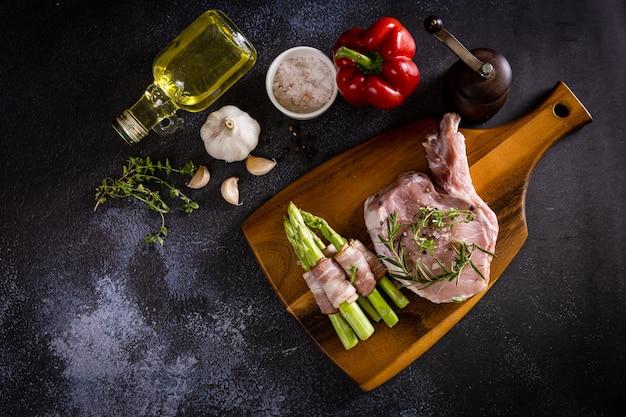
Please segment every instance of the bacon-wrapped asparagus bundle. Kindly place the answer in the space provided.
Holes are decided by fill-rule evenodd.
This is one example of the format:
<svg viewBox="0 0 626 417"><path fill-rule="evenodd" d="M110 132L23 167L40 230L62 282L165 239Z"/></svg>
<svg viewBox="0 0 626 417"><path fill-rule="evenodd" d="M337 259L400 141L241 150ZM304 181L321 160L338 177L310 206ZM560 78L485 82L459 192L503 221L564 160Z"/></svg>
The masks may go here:
<svg viewBox="0 0 626 417"><path fill-rule="evenodd" d="M355 301L358 297L355 289L346 279L342 268L331 258L327 258L320 248L318 240L305 224L298 209L294 204L290 203L288 210L288 217L284 223L286 235L300 261L300 265L305 271L303 277L311 290L321 311L328 315L345 348L348 349L357 343L350 335L348 330L350 327L361 340L366 340L375 330ZM343 326L342 319L346 321L349 326Z"/></svg>
<svg viewBox="0 0 626 417"><path fill-rule="evenodd" d="M409 300L387 276L387 270L385 266L375 253L368 249L363 243L356 239L352 241L354 246L361 252L369 265L372 272L378 284L377 284L383 291L399 308L403 308L409 304Z"/></svg>
<svg viewBox="0 0 626 417"><path fill-rule="evenodd" d="M369 316L373 320L378 322L382 317L366 296L362 294L371 294L372 281L371 277L368 273L363 274L363 268L355 267L351 269L344 269L350 280L357 290L359 297L357 301L361 307ZM338 250L331 244L323 247L323 252L328 258L333 258L338 254ZM346 264L346 268L350 268L350 264ZM346 260L345 255L342 259ZM362 273L357 274L358 270Z"/></svg>
<svg viewBox="0 0 626 417"><path fill-rule="evenodd" d="M319 233L330 242L337 252L334 257L343 268L356 288L359 295L366 298L379 316L380 316L390 328L397 323L399 319L394 311L388 304L376 288L377 282L369 264L364 255L358 247L354 240L347 240L339 234L328 224L326 220L303 210L299 210L306 225ZM361 298L361 306L368 312L368 308Z"/></svg>
<svg viewBox="0 0 626 417"><path fill-rule="evenodd" d="M401 292L397 285L392 282L387 275L387 270L385 266L375 253L365 246L362 242L357 239L353 239L351 242L363 255L370 267L370 269L374 276L377 282L377 286L394 302L397 307L402 308L406 307L409 303L409 299ZM324 247L323 252L327 257L331 257L338 253L333 245L330 244Z"/></svg>

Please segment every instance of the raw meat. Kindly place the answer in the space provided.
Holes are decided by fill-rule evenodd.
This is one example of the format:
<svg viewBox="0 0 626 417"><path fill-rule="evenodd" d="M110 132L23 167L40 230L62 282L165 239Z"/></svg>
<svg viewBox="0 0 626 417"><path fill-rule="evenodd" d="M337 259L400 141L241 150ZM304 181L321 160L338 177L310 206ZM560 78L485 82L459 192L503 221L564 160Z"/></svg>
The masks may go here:
<svg viewBox="0 0 626 417"><path fill-rule="evenodd" d="M465 138L458 130L460 116L449 112L442 119L439 132L428 136L425 143L427 158L434 182L425 173L411 172L400 173L396 180L365 201L364 208L365 223L378 256L387 256L391 254L379 237L387 238L387 219L395 213L401 228L398 234L411 273L418 263L431 280L425 282L403 279L397 279L417 294L435 303L459 302L485 290L489 282L490 268L498 234L498 222L495 214L477 194L471 180L465 145ZM449 210L455 208L459 210L470 210L475 217L471 221L454 223L452 227L441 230L435 227L420 230L420 234L434 237L434 251L432 255L414 241L411 226L421 214L421 207ZM481 275L468 263L454 279L436 279L453 268L459 255L453 248L458 251L464 242L471 253L471 261ZM383 258L386 267L391 273L398 268Z"/></svg>
<svg viewBox="0 0 626 417"><path fill-rule="evenodd" d="M340 264L345 271L347 276L350 277L354 273L354 280L353 284L360 295L366 297L371 294L375 288L377 283L368 263L363 254L354 244L352 240L345 244L338 253L334 255L335 260Z"/></svg>
<svg viewBox="0 0 626 417"><path fill-rule="evenodd" d="M313 273L309 274L305 273L303 277L313 295L316 302L320 310L324 314L333 314L339 312L338 308L334 307L331 302L319 281L317 276Z"/></svg>
<svg viewBox="0 0 626 417"><path fill-rule="evenodd" d="M341 303L345 301L349 303L355 301L358 297L356 290L347 280L343 269L334 259L328 258L322 258L313 268L302 275L312 291L314 287L316 290L322 289L333 308L338 308ZM322 297L316 297L317 304L323 312L328 311L329 307L324 304L320 305L320 301L324 302Z"/></svg>
<svg viewBox="0 0 626 417"><path fill-rule="evenodd" d="M376 254L371 251L360 241L355 239L353 240L353 244L363 255L369 265L370 269L373 274L376 281L380 281L387 273L386 269L384 265L378 258Z"/></svg>

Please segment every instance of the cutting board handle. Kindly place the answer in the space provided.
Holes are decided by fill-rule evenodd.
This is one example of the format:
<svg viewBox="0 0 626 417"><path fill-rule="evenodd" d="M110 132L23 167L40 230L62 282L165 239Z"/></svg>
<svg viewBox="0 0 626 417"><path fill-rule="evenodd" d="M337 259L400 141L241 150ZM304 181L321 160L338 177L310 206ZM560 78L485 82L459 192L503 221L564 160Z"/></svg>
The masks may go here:
<svg viewBox="0 0 626 417"><path fill-rule="evenodd" d="M563 81L558 81L546 99L531 112L517 122L532 121L540 127L544 128L546 124L551 125L550 131L559 131L554 135L556 139L571 131L589 123L593 120L591 115L580 101Z"/></svg>
<svg viewBox="0 0 626 417"><path fill-rule="evenodd" d="M532 165L526 168L529 175L534 165L549 148L558 140L570 132L592 121L592 117L585 107L564 82L559 81L544 100L536 107L524 116L509 123L497 127L485 129L463 129L467 139L474 141L468 150L468 158L471 165L475 162L480 160L502 143L511 138L518 142L523 141L524 152L534 156Z"/></svg>
<svg viewBox="0 0 626 417"><path fill-rule="evenodd" d="M546 99L527 115L508 124L485 130L466 130L466 137L475 143L468 144L468 156L472 161L470 171L474 183L479 194L498 215L500 226L500 235L511 236L514 242L507 241L507 247L499 246L498 251L512 251L504 256L512 258L522 245L528 234L525 212L525 198L532 171L545 152L558 140L573 130L592 121L592 117L583 105L563 82L558 82Z"/></svg>
<svg viewBox="0 0 626 417"><path fill-rule="evenodd" d="M543 138L543 141L533 141L536 142L543 142L540 147L548 148L561 138L572 131L592 121L592 116L581 102L563 81L559 81L543 102L532 111L523 117L503 127L512 126L520 137L528 137L539 136Z"/></svg>

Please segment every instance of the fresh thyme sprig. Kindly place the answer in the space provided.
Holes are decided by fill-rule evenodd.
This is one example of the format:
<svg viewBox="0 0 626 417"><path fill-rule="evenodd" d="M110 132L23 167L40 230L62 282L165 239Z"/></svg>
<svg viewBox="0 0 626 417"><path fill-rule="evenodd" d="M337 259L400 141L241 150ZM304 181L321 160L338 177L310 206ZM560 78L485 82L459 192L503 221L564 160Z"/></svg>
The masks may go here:
<svg viewBox="0 0 626 417"><path fill-rule="evenodd" d="M485 277L471 259L473 252L479 250L493 256L495 255L473 243L469 244L458 240L449 244L457 257L448 265L439 259L434 258L442 272L437 275L425 264L416 261L412 268L408 263L404 250L402 238L407 236L406 232L400 233L403 225L398 222L397 213L393 212L387 217L386 222L387 237L380 235L378 237L390 254L380 256L380 258L393 266L388 272L392 277L411 281L423 285L420 289L426 288L438 282L458 280L463 270L468 266L474 269L484 280ZM435 240L432 232L450 230L457 223L472 221L475 217L473 211L454 208L445 210L428 207L420 207L420 213L411 227L412 239L423 252L434 256Z"/></svg>
<svg viewBox="0 0 626 417"><path fill-rule="evenodd" d="M102 184L96 188L96 202L94 212L98 207L109 199L116 199L130 197L134 198L145 203L148 209L159 213L161 220L161 225L158 232L149 234L144 239L148 244L157 242L162 245L168 232L165 222L165 214L170 213L170 207L163 199L159 191L148 187L148 185L153 184L161 187L167 191L172 199L179 198L183 203L180 209L184 212L189 213L198 208L198 204L180 190L169 183L170 182L158 175L163 173L167 178L172 172L193 177L197 169L194 163L189 161L180 168L173 168L168 160L152 162L150 158L130 157L123 168L121 177L115 179L110 177L104 179Z"/></svg>

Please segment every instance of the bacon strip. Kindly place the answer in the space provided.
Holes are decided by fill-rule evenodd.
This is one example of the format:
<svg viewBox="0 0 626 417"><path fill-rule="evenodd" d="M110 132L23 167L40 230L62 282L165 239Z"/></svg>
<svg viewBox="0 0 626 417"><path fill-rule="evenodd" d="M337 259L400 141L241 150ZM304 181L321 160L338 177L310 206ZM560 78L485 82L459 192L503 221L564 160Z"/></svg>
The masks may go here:
<svg viewBox="0 0 626 417"><path fill-rule="evenodd" d="M311 269L302 275L307 283L310 281L317 282L334 308L338 308L340 304L345 301L349 303L356 301L358 295L355 289L345 278L345 274L342 268L331 258L323 258Z"/></svg>
<svg viewBox="0 0 626 417"><path fill-rule="evenodd" d="M338 252L335 247L334 245L330 244L323 249L323 251L322 251L325 256L329 258L334 257L337 253Z"/></svg>
<svg viewBox="0 0 626 417"><path fill-rule="evenodd" d="M324 314L333 314L338 312L338 309L334 307L324 290L318 281L317 277L313 274L305 273L304 272L303 277L313 295L316 302L320 310Z"/></svg>
<svg viewBox="0 0 626 417"><path fill-rule="evenodd" d="M355 247L362 253L365 259L369 265L370 269L374 276L376 281L379 281L386 275L387 271L385 266L375 253L371 251L360 241L355 239L352 242Z"/></svg>
<svg viewBox="0 0 626 417"><path fill-rule="evenodd" d="M349 277L352 275L353 270L356 270L356 274L354 284L358 293L363 296L367 296L376 288L376 281L368 263L363 255L354 245L352 240L345 244L335 256L336 260L346 272Z"/></svg>

